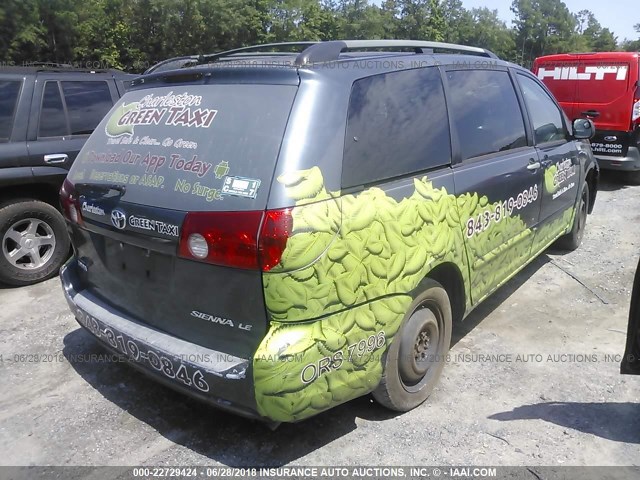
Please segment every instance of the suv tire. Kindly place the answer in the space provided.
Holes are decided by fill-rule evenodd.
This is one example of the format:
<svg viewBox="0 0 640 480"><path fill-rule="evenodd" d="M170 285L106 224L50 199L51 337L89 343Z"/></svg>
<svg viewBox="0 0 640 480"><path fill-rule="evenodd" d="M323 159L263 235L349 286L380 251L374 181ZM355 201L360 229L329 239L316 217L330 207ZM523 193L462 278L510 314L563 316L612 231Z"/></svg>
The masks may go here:
<svg viewBox="0 0 640 480"><path fill-rule="evenodd" d="M451 342L452 318L451 306L448 294L438 282L429 279L424 283L426 290L416 298L410 307L400 328L383 359L383 375L379 385L372 393L377 402L392 410L403 412L413 409L425 401L432 392L441 374Z"/></svg>
<svg viewBox="0 0 640 480"><path fill-rule="evenodd" d="M60 213L52 206L44 202L24 199L0 206L0 282L15 286L20 286L33 284L51 277L57 273L69 254L70 242L64 219Z"/></svg>
<svg viewBox="0 0 640 480"><path fill-rule="evenodd" d="M570 251L576 250L580 245L583 238L586 225L590 195L589 186L585 181L580 194L580 198L571 231L567 234L559 238L556 244L558 248Z"/></svg>

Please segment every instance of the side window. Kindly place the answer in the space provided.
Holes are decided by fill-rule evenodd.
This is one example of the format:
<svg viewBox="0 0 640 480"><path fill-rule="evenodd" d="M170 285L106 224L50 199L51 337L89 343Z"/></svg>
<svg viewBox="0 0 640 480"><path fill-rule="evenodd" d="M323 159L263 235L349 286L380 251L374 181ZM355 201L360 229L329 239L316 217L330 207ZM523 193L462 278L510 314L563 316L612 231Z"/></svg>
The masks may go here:
<svg viewBox="0 0 640 480"><path fill-rule="evenodd" d="M113 105L111 94L107 82L103 81L63 81L61 84L68 113L70 126L72 135L90 134L100 122Z"/></svg>
<svg viewBox="0 0 640 480"><path fill-rule="evenodd" d="M463 160L488 154L505 151L527 145L524 120L511 79L507 71L491 70L460 70L447 72L447 76L450 92L450 106L453 117L453 122L457 131Z"/></svg>
<svg viewBox="0 0 640 480"><path fill-rule="evenodd" d="M58 82L54 81L46 81L44 90L40 118L38 137L56 137L68 135L67 119L65 113L59 88Z"/></svg>
<svg viewBox="0 0 640 480"><path fill-rule="evenodd" d="M451 155L449 129L442 80L438 69L434 68L419 69L378 75L360 80L354 83L349 104L343 164L342 183L343 188L366 184L439 166L449 164Z"/></svg>
<svg viewBox="0 0 640 480"><path fill-rule="evenodd" d="M527 108L533 126L536 145L537 144L554 141L566 140L568 137L562 118L562 114L555 103L543 88L532 79L522 74L518 74L518 80L521 86Z"/></svg>
<svg viewBox="0 0 640 480"><path fill-rule="evenodd" d="M7 142L11 136L13 120L21 85L21 81L0 81L0 142Z"/></svg>

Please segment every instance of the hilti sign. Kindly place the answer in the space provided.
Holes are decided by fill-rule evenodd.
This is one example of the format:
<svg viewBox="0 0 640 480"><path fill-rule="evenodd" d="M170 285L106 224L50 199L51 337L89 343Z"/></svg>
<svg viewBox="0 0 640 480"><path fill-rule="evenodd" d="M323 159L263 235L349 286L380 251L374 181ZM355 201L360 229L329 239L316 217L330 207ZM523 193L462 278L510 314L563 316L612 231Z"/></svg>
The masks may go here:
<svg viewBox="0 0 640 480"><path fill-rule="evenodd" d="M576 67L578 66L548 68L540 67L538 71L538 79L543 80L549 78L556 80L604 80L605 78L615 78L615 80L626 80L628 68L627 66L599 66L594 66ZM579 69L584 71L579 73Z"/></svg>

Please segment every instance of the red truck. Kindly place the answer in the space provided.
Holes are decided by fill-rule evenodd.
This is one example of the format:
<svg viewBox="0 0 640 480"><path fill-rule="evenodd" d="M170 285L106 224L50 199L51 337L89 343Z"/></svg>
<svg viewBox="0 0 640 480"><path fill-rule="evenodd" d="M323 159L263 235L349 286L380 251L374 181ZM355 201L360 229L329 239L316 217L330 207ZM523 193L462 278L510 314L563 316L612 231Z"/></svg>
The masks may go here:
<svg viewBox="0 0 640 480"><path fill-rule="evenodd" d="M640 71L639 52L601 52L599 53L561 54L539 57L534 61L533 71L555 96L569 118L587 117L593 120L597 129L595 137L591 141L591 146L601 168L626 171L630 182L640 183Z"/></svg>

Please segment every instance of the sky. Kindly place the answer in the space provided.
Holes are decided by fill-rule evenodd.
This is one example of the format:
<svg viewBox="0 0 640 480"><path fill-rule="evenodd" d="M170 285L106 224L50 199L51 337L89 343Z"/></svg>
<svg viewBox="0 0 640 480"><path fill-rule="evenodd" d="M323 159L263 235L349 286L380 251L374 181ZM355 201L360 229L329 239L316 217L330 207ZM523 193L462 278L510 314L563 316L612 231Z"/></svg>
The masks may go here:
<svg viewBox="0 0 640 480"><path fill-rule="evenodd" d="M592 11L602 26L610 29L618 38L619 42L627 38L633 40L637 40L640 36L633 28L634 24L640 23L640 10L638 6L639 0L563 0L569 10L573 13L586 9ZM506 22L508 26L512 26L513 13L509 10L513 0L462 0L464 6L468 9L485 6L491 9L498 9L499 17Z"/></svg>

